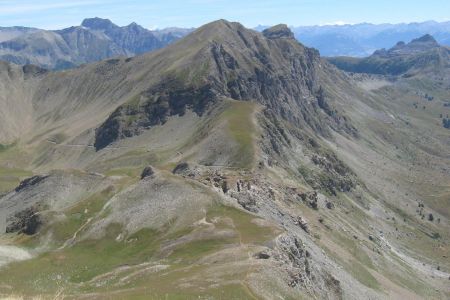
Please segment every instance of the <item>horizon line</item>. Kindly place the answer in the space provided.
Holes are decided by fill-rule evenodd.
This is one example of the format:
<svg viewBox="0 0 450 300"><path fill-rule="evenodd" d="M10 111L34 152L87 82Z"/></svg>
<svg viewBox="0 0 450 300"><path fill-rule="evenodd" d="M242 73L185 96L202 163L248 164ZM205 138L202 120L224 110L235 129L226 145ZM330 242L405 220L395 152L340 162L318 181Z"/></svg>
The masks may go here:
<svg viewBox="0 0 450 300"><path fill-rule="evenodd" d="M431 19L420 21L409 21L394 23L386 22L380 23L362 22L358 22L354 23L345 21L338 21L326 22L318 24L306 25L288 25L289 28L314 27L342 27L347 26L370 25L376 26L389 25L409 25L413 24L436 23L440 24L445 23L449 23L450 19L446 20L439 21ZM181 26L173 26L163 27L155 26L145 27L135 22L130 23L125 25L119 25L109 18L104 18L96 16L94 17L87 17L82 19L79 25L74 25L66 27L56 27L51 29L45 28L36 27L19 25L8 26L4 26L0 25L0 28L12 28L17 27L46 30L50 31L59 30L67 28L81 26L82 22L87 19L92 19L97 18L110 21L114 24L120 27L125 27L130 25L134 23L148 30L153 31L163 30L172 28L185 29L194 29L215 21L207 22L197 27L193 26L179 27ZM253 29L260 27L271 27L279 24L259 24L255 26L247 26L243 24L245 27ZM237 22L242 24L242 22L234 21L229 22Z"/></svg>

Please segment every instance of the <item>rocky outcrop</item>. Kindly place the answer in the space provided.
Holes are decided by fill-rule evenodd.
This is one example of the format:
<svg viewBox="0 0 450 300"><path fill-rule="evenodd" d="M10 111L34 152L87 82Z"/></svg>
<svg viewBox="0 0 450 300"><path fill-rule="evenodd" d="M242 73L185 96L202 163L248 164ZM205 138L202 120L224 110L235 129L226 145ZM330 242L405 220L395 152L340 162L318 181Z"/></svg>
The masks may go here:
<svg viewBox="0 0 450 300"><path fill-rule="evenodd" d="M37 233L43 222L41 216L40 216L36 207L31 207L17 213L12 217L7 220L6 233L23 233L27 235L32 235Z"/></svg>
<svg viewBox="0 0 450 300"><path fill-rule="evenodd" d="M355 188L358 183L357 178L353 171L349 168L333 153L329 151L316 150L316 154L312 154L311 161L318 169L307 170L303 168L298 169L300 173L308 184L315 189L324 191L331 195L337 195L337 192L348 192Z"/></svg>
<svg viewBox="0 0 450 300"><path fill-rule="evenodd" d="M279 255L278 259L283 260L288 266L289 264L291 268L288 270L291 278L289 286L293 287L304 284L306 280L308 282L311 275L311 271L308 251L305 248L301 240L295 236L289 235L281 235L277 240L277 247L279 250Z"/></svg>
<svg viewBox="0 0 450 300"><path fill-rule="evenodd" d="M289 29L287 25L283 24L280 24L273 27L267 29L263 31L263 35L268 38L271 39L287 38L291 39L295 39L294 33Z"/></svg>
<svg viewBox="0 0 450 300"><path fill-rule="evenodd" d="M314 260L302 241L299 237L291 234L280 235L276 240L276 247L273 251L258 253L258 258L263 259L268 256L283 263L287 273L289 275L287 284L292 288L312 290L316 293L316 297L322 299L343 299L343 292L341 286L340 281L332 275L321 268L314 265Z"/></svg>
<svg viewBox="0 0 450 300"><path fill-rule="evenodd" d="M303 202L309 206L314 209L318 209L318 195L316 191L310 191L312 192L308 192L300 193L298 194Z"/></svg>
<svg viewBox="0 0 450 300"><path fill-rule="evenodd" d="M152 167L150 166L148 166L144 168L141 174L141 180L145 178L150 177L154 175L154 171Z"/></svg>
<svg viewBox="0 0 450 300"><path fill-rule="evenodd" d="M181 174L186 173L189 169L189 164L185 162L183 162L176 165L177 166L173 169L172 173L175 174Z"/></svg>
<svg viewBox="0 0 450 300"><path fill-rule="evenodd" d="M26 179L21 182L20 183L15 189L15 192L19 192L23 190L38 184L42 181L46 179L49 176L45 175L38 175Z"/></svg>

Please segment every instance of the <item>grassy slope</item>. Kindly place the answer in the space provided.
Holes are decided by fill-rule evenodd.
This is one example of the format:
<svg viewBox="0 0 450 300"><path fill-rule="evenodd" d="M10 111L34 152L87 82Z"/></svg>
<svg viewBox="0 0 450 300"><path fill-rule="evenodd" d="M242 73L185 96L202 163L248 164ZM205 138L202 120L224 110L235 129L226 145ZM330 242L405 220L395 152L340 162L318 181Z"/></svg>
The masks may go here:
<svg viewBox="0 0 450 300"><path fill-rule="evenodd" d="M15 188L19 183L22 180L32 175L32 172L26 170L26 161L25 154L20 150L18 145L14 144L8 145L0 145L0 194L8 192Z"/></svg>
<svg viewBox="0 0 450 300"><path fill-rule="evenodd" d="M191 295L194 299L198 294L218 298L253 298L243 280L250 267L237 268L229 262L225 262L218 274L223 273L222 284L211 286L206 280L210 264L197 263L201 258L225 249L245 244L249 249L274 238L278 231L274 229L262 228L252 222L253 217L234 208L226 207L220 204L213 204L207 214L206 221L219 220L215 225L216 230L231 230L235 234L228 238L218 238L213 236L179 245L171 253L161 253L161 246L172 240L189 234L198 229L194 227L175 232L167 229L157 230L143 229L121 241L114 240L122 229L120 224L111 224L105 237L100 240L87 240L59 250L64 243L73 237L76 232L81 233L90 225L92 219L104 217L103 206L114 194L136 181L143 166L152 162L160 166L166 165L174 153L190 145L174 145L172 151L156 156L146 151L128 151L116 157L107 156L90 169L101 171L107 176L120 176L124 178L118 186L113 186L80 202L63 212L64 218L59 214L49 217L54 219L50 225L42 229L39 235L31 237L20 236L13 239L22 246L32 249L38 246L50 236L50 242L46 245L52 249L30 260L11 264L0 271L1 295L16 294L49 296L61 291L68 294L75 294L87 292L110 292L128 287L134 288L122 294L135 298L150 296L159 298L169 294L169 298L178 298L182 295ZM225 134L235 146L233 150L233 164L229 167L249 168L253 166L255 153L254 134L256 127L252 118L257 106L252 102L225 101L224 109L214 122L226 124ZM121 278L141 269L141 264L151 262L156 263L161 260L170 267L168 273L143 274L124 287L118 283ZM93 278L119 268L124 265L129 265L130 269L99 288L87 282ZM14 180L4 190L9 190L17 185L19 180L32 174L18 169L0 169L0 179L2 184L6 184L3 174L14 175ZM175 287L174 282L182 282L186 280L187 269L193 275L198 274L191 287L182 286ZM0 156L6 162L12 159L12 150L5 147ZM239 260L244 261L249 258L238 249Z"/></svg>
<svg viewBox="0 0 450 300"><path fill-rule="evenodd" d="M255 154L254 135L256 128L253 118L253 115L257 107L256 103L237 101L231 101L227 110L223 113L221 117L226 120L230 137L235 141L238 146L237 150L233 158L233 167L245 168L249 168L253 167Z"/></svg>
<svg viewBox="0 0 450 300"><path fill-rule="evenodd" d="M144 228L120 241L115 240L121 231L121 225L113 223L109 225L106 235L98 240L88 239L62 249L58 248L86 223L88 219L102 217L102 206L117 190L111 187L102 192L82 201L65 211L66 218L60 219L44 230L38 235L31 238L18 237L17 241L24 246L34 247L38 240L50 234L53 238L53 250L41 254L30 260L13 263L0 271L0 295L42 295L49 298L59 292L69 295L77 295L100 292L105 295L118 292L122 297L144 298L150 295L154 298L164 298L177 299L183 295L194 298L199 295L218 298L252 298L245 285L244 280L249 267L244 263L242 268L238 268L233 264L247 259L239 245L245 245L249 249L274 238L280 232L274 228L260 227L253 222L254 217L244 212L216 203L209 208L205 221L214 225L215 231L227 230L235 233L227 238L218 238L214 235L209 235L208 230L201 225L197 225L174 232L168 227L157 230ZM226 260L219 265L221 269L216 271L217 284L211 285L207 275L216 265L200 260L206 256L231 247L236 249L236 257L231 262ZM171 241L187 236L195 231L200 232L205 231L200 240L191 240L180 244L167 253L162 247ZM155 264L167 265L168 269L157 272L146 272L144 267ZM116 276L106 275L106 280L95 280L96 277L118 269ZM140 274L129 281L123 279L136 271ZM187 280L193 285L181 284ZM121 271L122 266L127 266L126 270Z"/></svg>

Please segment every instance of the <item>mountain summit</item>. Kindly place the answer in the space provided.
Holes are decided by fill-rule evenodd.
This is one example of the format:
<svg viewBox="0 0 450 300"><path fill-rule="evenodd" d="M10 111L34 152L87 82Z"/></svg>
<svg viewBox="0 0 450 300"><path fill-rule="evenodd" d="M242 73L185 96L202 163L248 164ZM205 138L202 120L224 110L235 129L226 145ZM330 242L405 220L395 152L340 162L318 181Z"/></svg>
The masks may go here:
<svg viewBox="0 0 450 300"><path fill-rule="evenodd" d="M83 20L81 26L91 29L96 30L103 30L105 31L120 27L111 22L109 19L104 19L96 17L94 18L88 18Z"/></svg>
<svg viewBox="0 0 450 300"><path fill-rule="evenodd" d="M295 39L294 34L288 27L288 26L284 24L280 24L273 27L266 29L263 31L263 35L268 38L286 38Z"/></svg>
<svg viewBox="0 0 450 300"><path fill-rule="evenodd" d="M437 46L438 46L438 43L434 37L429 34L427 34L419 38L411 40L411 44L424 43L431 44Z"/></svg>
<svg viewBox="0 0 450 300"><path fill-rule="evenodd" d="M377 55L391 57L406 55L412 55L416 53L422 53L440 47L436 40L431 36L431 35L427 34L423 36L413 40L407 44L403 42L399 42L393 47L387 51L383 49L377 51L372 55Z"/></svg>

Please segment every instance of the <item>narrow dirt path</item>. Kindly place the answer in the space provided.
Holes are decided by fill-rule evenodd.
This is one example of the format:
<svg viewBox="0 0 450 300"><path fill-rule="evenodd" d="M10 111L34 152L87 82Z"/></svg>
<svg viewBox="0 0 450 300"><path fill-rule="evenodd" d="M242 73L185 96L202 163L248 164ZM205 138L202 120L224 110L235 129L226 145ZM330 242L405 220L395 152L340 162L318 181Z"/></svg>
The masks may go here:
<svg viewBox="0 0 450 300"><path fill-rule="evenodd" d="M77 237L79 232L83 230L91 222L93 218L91 217L92 218L88 218L86 222L73 234L72 238L69 239L65 241L63 245L59 248L57 249L60 250L61 250L65 248L75 241Z"/></svg>

